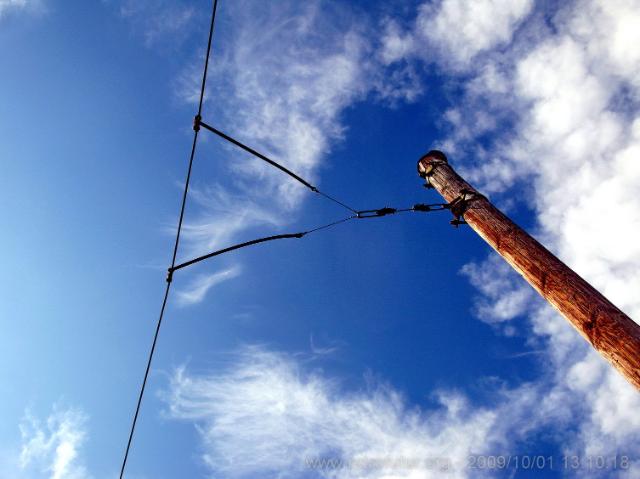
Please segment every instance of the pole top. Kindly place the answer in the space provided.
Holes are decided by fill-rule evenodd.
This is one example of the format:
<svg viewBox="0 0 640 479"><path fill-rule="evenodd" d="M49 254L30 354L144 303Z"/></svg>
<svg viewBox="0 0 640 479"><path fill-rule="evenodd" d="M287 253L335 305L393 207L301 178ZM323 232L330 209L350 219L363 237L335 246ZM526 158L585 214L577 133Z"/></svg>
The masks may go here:
<svg viewBox="0 0 640 479"><path fill-rule="evenodd" d="M426 154L422 156L418 162L417 167L418 173L420 177L425 178L433 168L433 165L439 163L448 163L447 157L442 151L438 150L431 150Z"/></svg>

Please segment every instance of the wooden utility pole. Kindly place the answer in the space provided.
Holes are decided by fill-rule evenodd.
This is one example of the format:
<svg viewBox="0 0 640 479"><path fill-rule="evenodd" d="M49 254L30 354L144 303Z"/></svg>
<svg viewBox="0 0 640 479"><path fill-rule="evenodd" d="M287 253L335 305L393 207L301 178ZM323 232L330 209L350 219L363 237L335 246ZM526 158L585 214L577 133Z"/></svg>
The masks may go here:
<svg viewBox="0 0 640 479"><path fill-rule="evenodd" d="M427 180L427 187L434 187L449 204L454 217L452 224L457 225L467 223L530 284L542 296L558 310L594 348L600 352L630 383L640 390L640 327L594 288L494 206L456 173L448 163L446 156L440 151L432 150L418 161L418 174Z"/></svg>

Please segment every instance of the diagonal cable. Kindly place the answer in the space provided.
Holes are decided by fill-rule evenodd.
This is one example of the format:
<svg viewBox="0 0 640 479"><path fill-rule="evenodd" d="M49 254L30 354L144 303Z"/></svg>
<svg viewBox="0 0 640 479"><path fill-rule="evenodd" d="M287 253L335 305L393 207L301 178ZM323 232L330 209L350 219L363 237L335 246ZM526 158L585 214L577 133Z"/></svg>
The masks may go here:
<svg viewBox="0 0 640 479"><path fill-rule="evenodd" d="M252 148L244 144L230 136L200 120L200 126L224 139L256 157L266 162L285 173L313 191L317 189L305 180L293 172Z"/></svg>
<svg viewBox="0 0 640 479"><path fill-rule="evenodd" d="M193 259L177 265L169 269L169 274L171 275L178 270L222 254L253 245L262 243L281 239L302 238L305 234L304 232L302 233L280 234L261 238L241 243L197 257Z"/></svg>
<svg viewBox="0 0 640 479"><path fill-rule="evenodd" d="M254 149L246 145L216 128L204 122L198 117L196 119L197 125L213 133L223 139L229 142L258 158L264 161L288 175L312 191L318 194L352 212L357 214L356 210L342 202L323 192L313 185L298 175L270 158Z"/></svg>

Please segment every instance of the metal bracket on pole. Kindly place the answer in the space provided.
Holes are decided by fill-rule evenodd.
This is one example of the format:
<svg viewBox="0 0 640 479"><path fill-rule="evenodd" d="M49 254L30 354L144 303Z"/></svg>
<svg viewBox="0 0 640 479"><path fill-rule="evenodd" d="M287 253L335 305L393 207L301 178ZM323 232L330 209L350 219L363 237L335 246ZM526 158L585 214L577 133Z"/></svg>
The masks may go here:
<svg viewBox="0 0 640 479"><path fill-rule="evenodd" d="M418 173L420 177L425 179L424 188L433 189L434 187L430 180L430 179L433 174L436 167L441 164L448 164L446 157L441 151L437 150L432 150L424 156L430 156L431 158L429 164L425 166L420 161L418 164Z"/></svg>
<svg viewBox="0 0 640 479"><path fill-rule="evenodd" d="M461 190L460 195L448 204L448 209L452 212L454 219L450 221L450 224L456 228L467 223L464 218L464 214L469 208L471 202L485 198L484 196L474 191L468 190Z"/></svg>

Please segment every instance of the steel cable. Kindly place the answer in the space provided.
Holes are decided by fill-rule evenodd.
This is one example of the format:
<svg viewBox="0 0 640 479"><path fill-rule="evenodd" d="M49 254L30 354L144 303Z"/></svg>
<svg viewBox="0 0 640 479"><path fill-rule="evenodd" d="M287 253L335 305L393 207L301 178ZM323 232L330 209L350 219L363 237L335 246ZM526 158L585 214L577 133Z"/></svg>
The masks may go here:
<svg viewBox="0 0 640 479"><path fill-rule="evenodd" d="M136 406L122 463L119 478L123 478L142 401L162 322L171 286L171 278L168 277L163 301L152 342L143 379ZM184 216L186 202L196 148L198 135L198 129L194 126L194 134L182 199L178 224L172 257L171 268L175 265ZM212 12L208 38L206 55L201 86L198 111L198 117L201 115L207 78L209 59L210 55L217 8L218 0L213 0Z"/></svg>

